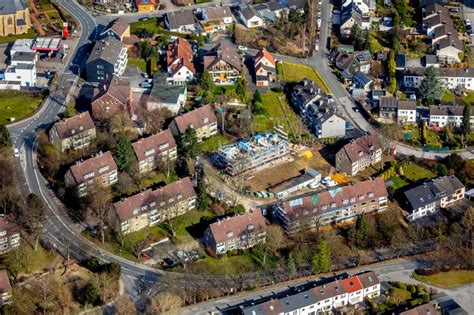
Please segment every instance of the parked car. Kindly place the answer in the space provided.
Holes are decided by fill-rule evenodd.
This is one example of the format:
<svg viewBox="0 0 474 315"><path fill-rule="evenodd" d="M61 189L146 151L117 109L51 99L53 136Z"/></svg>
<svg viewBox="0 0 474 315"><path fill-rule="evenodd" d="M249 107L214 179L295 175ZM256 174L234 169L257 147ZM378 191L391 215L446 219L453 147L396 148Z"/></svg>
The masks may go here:
<svg viewBox="0 0 474 315"><path fill-rule="evenodd" d="M248 49L246 46L240 45L237 47L239 51L247 51Z"/></svg>
<svg viewBox="0 0 474 315"><path fill-rule="evenodd" d="M471 23L469 19L465 19L465 22L464 20L466 27L468 26L471 26Z"/></svg>
<svg viewBox="0 0 474 315"><path fill-rule="evenodd" d="M359 109L356 107L354 107L352 108L354 112L359 112Z"/></svg>
<svg viewBox="0 0 474 315"><path fill-rule="evenodd" d="M145 81L146 82L142 82L138 85L142 88L151 88L152 86L151 84Z"/></svg>
<svg viewBox="0 0 474 315"><path fill-rule="evenodd" d="M146 72L142 72L142 74L143 78L148 79L148 74Z"/></svg>
<svg viewBox="0 0 474 315"><path fill-rule="evenodd" d="M14 155L15 157L19 157L20 156L18 148L14 148Z"/></svg>

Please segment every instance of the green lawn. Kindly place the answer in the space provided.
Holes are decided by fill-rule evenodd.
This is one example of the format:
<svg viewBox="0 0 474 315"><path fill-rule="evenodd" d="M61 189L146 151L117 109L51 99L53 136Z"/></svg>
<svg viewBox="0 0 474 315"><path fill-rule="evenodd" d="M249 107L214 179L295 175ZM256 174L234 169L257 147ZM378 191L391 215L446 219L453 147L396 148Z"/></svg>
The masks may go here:
<svg viewBox="0 0 474 315"><path fill-rule="evenodd" d="M155 34L160 32L161 28L158 24L158 20L156 18L152 18L147 20L134 22L135 23L130 23L130 29L131 33L139 29L145 29Z"/></svg>
<svg viewBox="0 0 474 315"><path fill-rule="evenodd" d="M229 257L225 256L219 258L215 258L210 256L206 256L203 260L197 261L195 265L204 267L203 269L209 270L213 274L237 274L244 271L253 270L258 268L257 260L258 258L250 252L244 254L232 256Z"/></svg>
<svg viewBox="0 0 474 315"><path fill-rule="evenodd" d="M372 51L379 52L377 51L382 51L386 48L379 42L377 31L375 29L369 31L370 35Z"/></svg>
<svg viewBox="0 0 474 315"><path fill-rule="evenodd" d="M46 11L55 10L50 1L48 0L39 0L38 10L39 9L43 11Z"/></svg>
<svg viewBox="0 0 474 315"><path fill-rule="evenodd" d="M144 59L138 58L129 58L128 61L128 66L134 66L138 67L141 71L146 72L146 62Z"/></svg>
<svg viewBox="0 0 474 315"><path fill-rule="evenodd" d="M23 34L16 35L12 35L1 37L0 38L0 43L9 43L14 42L18 39L30 38L34 38L37 36L36 33L32 27L31 29L29 29L27 33Z"/></svg>
<svg viewBox="0 0 474 315"><path fill-rule="evenodd" d="M430 146L431 147L438 148L443 147L443 144L439 134L437 131L427 129L426 132L426 145Z"/></svg>
<svg viewBox="0 0 474 315"><path fill-rule="evenodd" d="M329 88L320 75L316 70L308 66L301 65L287 62L283 62L282 67L283 71L283 75L286 82L298 82L306 78L310 79L321 86L326 92L330 92Z"/></svg>
<svg viewBox="0 0 474 315"><path fill-rule="evenodd" d="M474 282L474 270L461 270L457 271L453 271L443 272L433 275L427 276L416 275L418 274L414 273L413 276L416 280L432 285L439 287L448 289L457 287L466 284Z"/></svg>
<svg viewBox="0 0 474 315"><path fill-rule="evenodd" d="M178 177L174 171L170 173L169 177L166 176L166 174L153 171L151 171L151 172L147 174L146 178L142 180L141 184L141 188L147 188L152 186L161 182L163 182L168 185L169 184L174 182L178 180Z"/></svg>
<svg viewBox="0 0 474 315"><path fill-rule="evenodd" d="M424 179L432 178L435 177L435 173L434 173L429 170L419 166L413 163L411 163L403 167L403 176L407 179L414 182Z"/></svg>
<svg viewBox="0 0 474 315"><path fill-rule="evenodd" d="M263 105L266 111L266 115L254 115L254 121L256 132L259 132L267 130L273 129L274 125L278 124L282 124L287 132L292 132L290 125L295 129L297 126L297 117L293 110L289 106L283 93L270 91L262 95ZM284 113L280 104L279 97L281 97L281 104L283 104Z"/></svg>
<svg viewBox="0 0 474 315"><path fill-rule="evenodd" d="M204 211L200 211L194 210L178 217L173 220L176 228L176 237L182 237L191 236L190 232L188 228L199 223L202 218L211 218L216 217L214 213L208 210Z"/></svg>
<svg viewBox="0 0 474 315"><path fill-rule="evenodd" d="M223 135L217 135L207 139L200 144L202 152L208 153L209 152L213 152L217 150L220 146L231 143L232 141Z"/></svg>
<svg viewBox="0 0 474 315"><path fill-rule="evenodd" d="M9 118L15 118L15 122L29 116L35 111L36 111L41 104L43 99L43 95L31 96L22 92L16 91L2 91L0 94L1 103L0 101L0 124L6 124Z"/></svg>
<svg viewBox="0 0 474 315"><path fill-rule="evenodd" d="M455 99L455 97L454 93L453 93L449 90L445 90L441 99L441 101L448 102L452 103Z"/></svg>
<svg viewBox="0 0 474 315"><path fill-rule="evenodd" d="M390 180L394 183L394 188L397 189L401 188L409 184L409 183L402 178L397 176L393 176L387 179Z"/></svg>

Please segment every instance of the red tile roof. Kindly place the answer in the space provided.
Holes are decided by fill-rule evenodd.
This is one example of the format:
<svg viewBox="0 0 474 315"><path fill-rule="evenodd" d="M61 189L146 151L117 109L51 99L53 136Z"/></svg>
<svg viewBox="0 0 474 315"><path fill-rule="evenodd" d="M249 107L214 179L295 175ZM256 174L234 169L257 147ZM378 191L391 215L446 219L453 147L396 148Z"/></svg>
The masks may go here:
<svg viewBox="0 0 474 315"><path fill-rule="evenodd" d="M175 118L176 124L180 133L185 133L191 124L194 129L198 129L210 124L217 122L217 118L211 106L206 104L205 106L195 109L189 112Z"/></svg>
<svg viewBox="0 0 474 315"><path fill-rule="evenodd" d="M275 61L273 57L265 48L261 48L255 57L255 65L258 65L261 61L262 58L264 58L268 60L274 67L275 65Z"/></svg>
<svg viewBox="0 0 474 315"><path fill-rule="evenodd" d="M126 221L140 214L141 211L146 212L150 211L152 207L158 209L165 209L179 202L196 196L193 186L189 177L186 177L164 187L154 190L149 189L118 202L114 203L114 208L119 219L122 222ZM151 202L156 202L156 206L150 206ZM138 209L138 213L133 214L135 209ZM161 205L162 201L166 203L165 206ZM175 199L171 202L170 202L171 198ZM178 199L179 194L182 196Z"/></svg>
<svg viewBox="0 0 474 315"><path fill-rule="evenodd" d="M0 273L0 294L11 292L11 286L9 278L6 270L1 270Z"/></svg>
<svg viewBox="0 0 474 315"><path fill-rule="evenodd" d="M118 76L113 76L110 81L99 85L102 89L92 102L92 115L95 119L99 113L107 110L111 112L122 111L130 111L129 105L131 99L132 93L130 83L117 77Z"/></svg>
<svg viewBox="0 0 474 315"><path fill-rule="evenodd" d="M353 276L342 280L343 283L347 292L350 293L356 292L362 290L363 288L363 287L358 278L356 277L358 276Z"/></svg>
<svg viewBox="0 0 474 315"><path fill-rule="evenodd" d="M77 115L56 123L54 124L53 128L56 128L58 135L60 139L65 139L71 137L75 135L95 128L94 123L89 113L90 112L84 112Z"/></svg>
<svg viewBox="0 0 474 315"><path fill-rule="evenodd" d="M99 154L82 162L78 162L74 165L70 167L71 172L77 183L81 183L85 181L84 176L93 172L94 172L94 176L91 176L90 179L94 179L103 174L113 172L111 171L117 170L117 167L110 151L108 151L102 154Z"/></svg>
<svg viewBox="0 0 474 315"><path fill-rule="evenodd" d="M173 43L168 44L167 57L167 68L171 67L172 73L175 74L184 66L188 69L194 74L196 73L193 63L193 51L191 46L187 40L181 38L177 38Z"/></svg>
<svg viewBox="0 0 474 315"><path fill-rule="evenodd" d="M262 214L260 210L256 210L247 212L243 214L232 217L227 218L211 224L209 227L211 231L215 241L217 244L228 240L237 238L242 235L247 235L249 231L248 227L251 225L254 227L250 230L252 231L263 230L266 226L266 221ZM228 236L228 232L232 232L232 236Z"/></svg>
<svg viewBox="0 0 474 315"><path fill-rule="evenodd" d="M149 150L155 149L155 153L149 155L155 156L161 153L161 151L166 151L177 146L170 129L165 130L151 136L141 139L137 141L132 144L136 155L139 161L144 160L148 157L145 153ZM160 150L160 146L165 145L163 144L168 144L168 146L162 150Z"/></svg>

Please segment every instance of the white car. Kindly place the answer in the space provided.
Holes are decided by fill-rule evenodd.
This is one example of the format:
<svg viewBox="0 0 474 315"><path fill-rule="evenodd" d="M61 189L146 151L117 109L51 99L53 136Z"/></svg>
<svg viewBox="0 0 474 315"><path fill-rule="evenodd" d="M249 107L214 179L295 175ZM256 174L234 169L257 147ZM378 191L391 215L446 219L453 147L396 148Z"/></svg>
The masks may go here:
<svg viewBox="0 0 474 315"><path fill-rule="evenodd" d="M465 20L465 25L468 26L472 25L471 24L470 20L468 19Z"/></svg>
<svg viewBox="0 0 474 315"><path fill-rule="evenodd" d="M327 176L328 177L324 177L321 181L324 185L325 184L330 181L331 181L331 177Z"/></svg>
<svg viewBox="0 0 474 315"><path fill-rule="evenodd" d="M18 158L20 156L18 148L14 148L14 156Z"/></svg>
<svg viewBox="0 0 474 315"><path fill-rule="evenodd" d="M248 49L246 46L240 45L237 47L239 51L247 51Z"/></svg>

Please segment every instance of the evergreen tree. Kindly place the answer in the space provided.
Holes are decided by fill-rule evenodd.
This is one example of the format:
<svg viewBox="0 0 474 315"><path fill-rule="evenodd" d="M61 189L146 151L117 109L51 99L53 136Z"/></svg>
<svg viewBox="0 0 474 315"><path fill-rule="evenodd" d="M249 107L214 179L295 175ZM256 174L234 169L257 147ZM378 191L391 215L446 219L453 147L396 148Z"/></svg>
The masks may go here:
<svg viewBox="0 0 474 315"><path fill-rule="evenodd" d="M240 77L237 79L236 86L236 94L240 100L245 101L247 100L247 96L248 86L247 82L244 78Z"/></svg>
<svg viewBox="0 0 474 315"><path fill-rule="evenodd" d="M470 133L470 123L471 109L469 104L467 104L464 106L463 113L462 128L462 132L465 137L468 137Z"/></svg>
<svg viewBox="0 0 474 315"><path fill-rule="evenodd" d="M215 85L212 78L211 74L207 71L204 71L201 76L199 80L199 82L200 88L206 92L211 93L213 92Z"/></svg>
<svg viewBox="0 0 474 315"><path fill-rule="evenodd" d="M263 103L263 100L261 95L258 89L257 89L253 95L252 104L254 104L258 102L261 103Z"/></svg>
<svg viewBox="0 0 474 315"><path fill-rule="evenodd" d="M388 73L389 89L391 93L395 93L397 88L396 75L396 68L395 53L393 49L391 49L389 53L388 59Z"/></svg>
<svg viewBox="0 0 474 315"><path fill-rule="evenodd" d="M371 36L369 31L367 30L364 35L364 38L365 50L367 50L371 53L373 53L372 48Z"/></svg>
<svg viewBox="0 0 474 315"><path fill-rule="evenodd" d="M331 255L329 247L326 241L322 240L318 242L318 243L313 254L312 263L313 269L314 269L316 273L327 272L331 270Z"/></svg>
<svg viewBox="0 0 474 315"><path fill-rule="evenodd" d="M288 260L288 265L290 273L290 276L293 277L297 274L297 268L295 259L292 253L289 253Z"/></svg>
<svg viewBox="0 0 474 315"><path fill-rule="evenodd" d="M357 217L356 226L356 245L361 248L367 248L368 246L368 228L367 221L364 214Z"/></svg>
<svg viewBox="0 0 474 315"><path fill-rule="evenodd" d="M200 210L206 210L208 206L207 186L205 182L204 175L204 171L201 167L198 173L197 178L197 209Z"/></svg>
<svg viewBox="0 0 474 315"><path fill-rule="evenodd" d="M0 125L0 148L10 148L13 146L9 131L8 130L5 125Z"/></svg>
<svg viewBox="0 0 474 315"><path fill-rule="evenodd" d="M439 79L439 73L437 69L431 66L426 69L425 78L421 82L418 91L422 99L423 99L429 104L435 104L433 103L441 98L444 90L441 82Z"/></svg>
<svg viewBox="0 0 474 315"><path fill-rule="evenodd" d="M131 143L129 139L123 134L119 134L117 138L117 144L114 150L115 161L119 170L126 170L131 164L135 158L134 151Z"/></svg>
<svg viewBox="0 0 474 315"><path fill-rule="evenodd" d="M189 127L181 138L179 142L179 146L178 148L180 152L181 157L185 159L194 158L200 154L200 148L198 142L196 131L193 128Z"/></svg>

